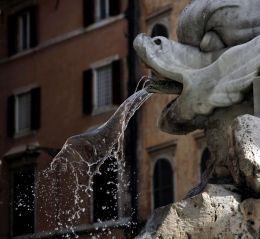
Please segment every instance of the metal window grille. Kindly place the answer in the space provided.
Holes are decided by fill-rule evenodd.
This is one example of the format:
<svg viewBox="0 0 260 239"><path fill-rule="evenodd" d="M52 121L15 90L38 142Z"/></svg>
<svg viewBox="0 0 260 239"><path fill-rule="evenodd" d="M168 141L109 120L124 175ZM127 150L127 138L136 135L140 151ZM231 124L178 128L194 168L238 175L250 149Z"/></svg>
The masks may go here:
<svg viewBox="0 0 260 239"><path fill-rule="evenodd" d="M112 68L111 64L106 66L101 67L96 70L96 107L98 108L106 106L111 106L112 104Z"/></svg>

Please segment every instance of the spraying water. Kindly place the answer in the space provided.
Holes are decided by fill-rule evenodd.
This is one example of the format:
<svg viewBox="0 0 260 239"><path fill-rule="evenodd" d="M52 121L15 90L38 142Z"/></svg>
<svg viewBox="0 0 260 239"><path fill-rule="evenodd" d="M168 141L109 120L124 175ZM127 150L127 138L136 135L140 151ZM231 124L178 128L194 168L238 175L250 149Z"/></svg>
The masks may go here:
<svg viewBox="0 0 260 239"><path fill-rule="evenodd" d="M52 212L50 217L45 211L47 221L52 225L56 225L55 229L57 232L64 229L73 233L76 238L77 236L74 229L77 224L80 225L79 220L82 216L86 214L87 206L84 199L86 196L91 197L93 189L93 177L101 173L100 169L106 160L115 159L118 167L111 166L111 170L115 170L121 179L123 178L125 162L124 157L124 133L131 118L140 107L152 94L142 89L125 100L107 122L97 128L72 137L68 138L61 150L53 160L49 169L45 170L41 176L45 182L40 182L40 187L41 196L46 205ZM50 199L46 200L52 193L53 206L48 206ZM129 182L122 183L127 186ZM65 190L63 185L66 185Z"/></svg>

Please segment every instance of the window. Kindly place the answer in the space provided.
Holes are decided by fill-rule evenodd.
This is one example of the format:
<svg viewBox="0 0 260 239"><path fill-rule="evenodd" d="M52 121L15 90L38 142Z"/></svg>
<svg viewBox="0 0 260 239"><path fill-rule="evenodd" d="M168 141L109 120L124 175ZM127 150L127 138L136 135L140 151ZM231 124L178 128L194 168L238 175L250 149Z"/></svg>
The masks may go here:
<svg viewBox="0 0 260 239"><path fill-rule="evenodd" d="M116 16L120 13L121 7L120 0L84 0L83 3L84 26L86 27L94 23L112 16Z"/></svg>
<svg viewBox="0 0 260 239"><path fill-rule="evenodd" d="M152 30L151 37L162 36L168 38L169 36L168 30L167 30L166 26L165 26L162 24L158 24L160 23L156 24L155 24Z"/></svg>
<svg viewBox="0 0 260 239"><path fill-rule="evenodd" d="M30 130L31 120L31 94L29 93L24 93L15 96L15 132L17 133L21 133L26 132Z"/></svg>
<svg viewBox="0 0 260 239"><path fill-rule="evenodd" d="M12 189L11 204L12 218L12 235L15 236L33 233L34 231L35 200L35 173L33 167L29 167L25 168L21 168L17 169L12 172L12 185L11 183Z"/></svg>
<svg viewBox="0 0 260 239"><path fill-rule="evenodd" d="M86 114L90 114L94 112L101 112L107 109L111 109L111 106L121 104L123 97L122 80L121 75L122 76L122 60L118 60L111 63L101 67L87 70L83 72L83 112Z"/></svg>
<svg viewBox="0 0 260 239"><path fill-rule="evenodd" d="M118 168L116 160L112 159L107 159L100 168L100 174L95 175L93 179L93 218L94 222L101 221L114 220L118 219L118 178L117 174Z"/></svg>
<svg viewBox="0 0 260 239"><path fill-rule="evenodd" d="M96 9L95 16L96 21L98 21L109 17L109 0L96 0L96 6L95 11Z"/></svg>
<svg viewBox="0 0 260 239"><path fill-rule="evenodd" d="M30 48L30 14L28 11L20 15L18 15L17 20L18 20L17 37L17 43L18 51L21 51Z"/></svg>
<svg viewBox="0 0 260 239"><path fill-rule="evenodd" d="M8 107L7 105L8 113L7 115L8 117L7 121L8 125L8 136L21 135L29 132L32 130L36 130L40 128L40 118L41 104L40 102L41 92L40 88L35 88L29 91L19 94L13 95L8 98Z"/></svg>
<svg viewBox="0 0 260 239"><path fill-rule="evenodd" d="M94 91L94 102L95 108L98 108L107 106L111 106L113 102L112 101L112 66L110 63L109 65L102 67L96 69L95 72Z"/></svg>
<svg viewBox="0 0 260 239"><path fill-rule="evenodd" d="M36 46L37 44L37 27L36 8L37 7L33 6L10 16L9 15L8 22L8 41L9 55L12 55L22 51Z"/></svg>
<svg viewBox="0 0 260 239"><path fill-rule="evenodd" d="M210 153L208 149L207 147L203 152L202 154L200 166L201 177L204 172L206 170L208 161L209 161Z"/></svg>
<svg viewBox="0 0 260 239"><path fill-rule="evenodd" d="M172 203L174 199L173 188L173 173L171 165L166 159L159 159L156 163L155 165L153 177L153 188L154 204L154 208L156 208L167 205L167 204Z"/></svg>

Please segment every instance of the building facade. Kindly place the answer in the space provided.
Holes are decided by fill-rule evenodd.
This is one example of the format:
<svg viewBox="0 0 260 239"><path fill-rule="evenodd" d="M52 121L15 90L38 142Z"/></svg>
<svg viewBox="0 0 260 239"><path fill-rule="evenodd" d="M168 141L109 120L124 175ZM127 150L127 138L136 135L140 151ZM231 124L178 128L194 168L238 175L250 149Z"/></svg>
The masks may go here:
<svg viewBox="0 0 260 239"><path fill-rule="evenodd" d="M134 92L137 83L141 76L151 74L141 63L133 51L132 42L138 32L145 32L153 36L162 35L166 37L176 39L175 31L179 14L188 1L170 1L84 0L71 1L67 0L13 0L0 2L0 125L0 224L0 238L46 238L73 237L77 235L81 238L132 238L144 224L154 208L170 203L183 197L188 190L199 181L202 152L206 147L202 132L196 132L187 136L173 136L160 132L156 125L156 120L163 108L174 96L153 95L132 119L126 134L126 171L123 179L118 176L115 163L112 159L101 167L103 175L93 178L93 191L90 197L79 195L84 199L82 203L76 200L71 192L75 178L70 174L62 174L66 170L61 167L46 179L39 179L39 173L48 168L53 158L68 137L99 126L106 121L125 98ZM79 218L66 215L77 204L81 205ZM116 191L122 182L127 182L121 193L107 194L106 192ZM112 164L115 170L106 171ZM87 179L80 178L85 184Z"/></svg>
<svg viewBox="0 0 260 239"><path fill-rule="evenodd" d="M0 65L1 111L0 117L1 133L0 153L1 157L1 221L0 238L13 238L21 236L25 238L33 234L47 238L55 234L66 234L65 216L60 216L59 211L66 210L68 192L61 185L61 193L52 198L54 192L49 193L50 201L58 200L60 204L47 204L46 194L44 200L39 197L36 184L39 180L39 172L48 167L49 163L68 137L99 126L107 120L127 95L128 69L127 61L128 53L128 23L126 17L127 1L91 1L87 0L67 1L39 0L17 1L1 1L1 27ZM102 201L98 196L103 193L97 189L94 206L87 208L88 213L75 223L76 231L88 236L99 224L97 220L102 216L98 207L102 207ZM106 220L126 217L116 211L109 215L100 219ZM57 233L57 227L60 223L64 228ZM111 227L121 226L120 220ZM97 178L97 185L102 182L102 178ZM96 223L96 226L85 227L80 225L90 225ZM86 199L86 205L91 205L90 200ZM45 184L51 183L47 180ZM48 190L53 191L53 187Z"/></svg>
<svg viewBox="0 0 260 239"><path fill-rule="evenodd" d="M203 131L197 131L185 136L170 135L162 132L156 127L159 116L164 107L176 96L160 95L157 94L152 96L144 105L140 113L139 127L140 131L139 138L138 158L139 184L139 196L138 213L140 222L145 221L152 211L156 208L177 200L181 200L192 187L199 183L204 163L209 157ZM141 14L140 15L140 32L144 32L152 37L157 36L163 36L177 41L176 30L179 16L184 8L189 2L188 0L178 1L174 1L170 0L166 1L148 1L145 0L140 3ZM140 63L139 74L153 77L153 73L148 70Z"/></svg>

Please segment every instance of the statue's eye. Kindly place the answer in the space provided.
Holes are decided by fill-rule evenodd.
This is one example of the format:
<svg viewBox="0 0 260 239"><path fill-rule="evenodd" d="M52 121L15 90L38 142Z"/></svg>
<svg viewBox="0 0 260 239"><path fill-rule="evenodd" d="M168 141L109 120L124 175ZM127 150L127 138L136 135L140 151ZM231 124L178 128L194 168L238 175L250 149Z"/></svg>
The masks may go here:
<svg viewBox="0 0 260 239"><path fill-rule="evenodd" d="M157 45L161 45L161 41L158 37L157 39L154 39L154 43Z"/></svg>

